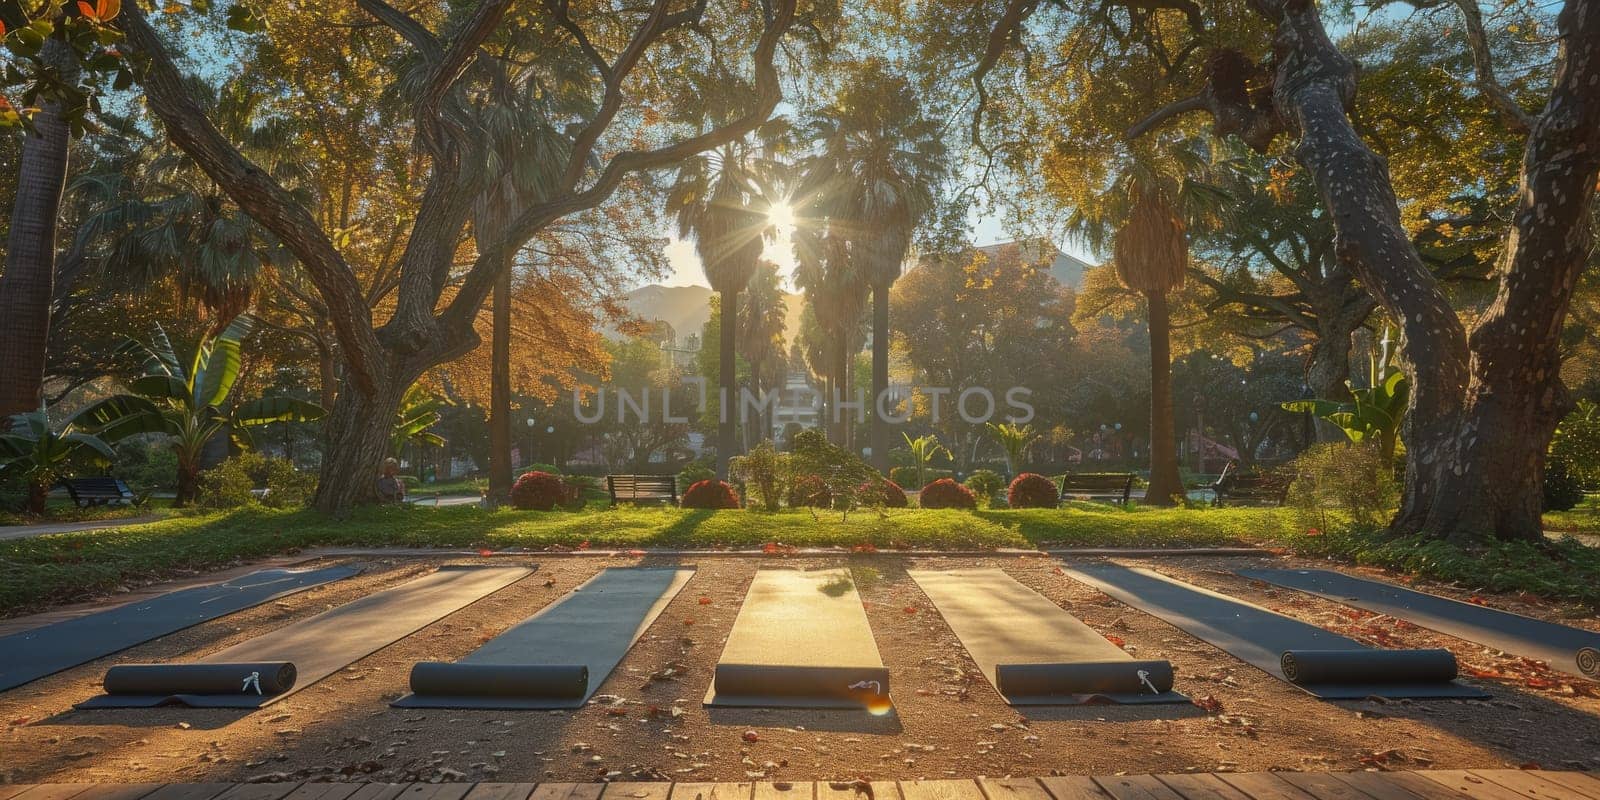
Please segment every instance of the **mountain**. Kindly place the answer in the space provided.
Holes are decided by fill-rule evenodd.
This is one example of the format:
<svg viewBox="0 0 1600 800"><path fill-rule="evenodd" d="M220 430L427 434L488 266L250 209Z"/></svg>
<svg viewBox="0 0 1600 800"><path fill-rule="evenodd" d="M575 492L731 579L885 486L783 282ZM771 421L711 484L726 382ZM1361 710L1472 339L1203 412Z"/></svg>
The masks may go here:
<svg viewBox="0 0 1600 800"><path fill-rule="evenodd" d="M645 321L660 320L671 326L679 344L684 344L691 335L698 337L709 318L711 290L703 286L664 286L651 284L633 290L624 295L624 305L633 313ZM786 293L787 324L786 338L791 341L798 330L803 297L796 293ZM607 329L606 336L617 337L616 331Z"/></svg>

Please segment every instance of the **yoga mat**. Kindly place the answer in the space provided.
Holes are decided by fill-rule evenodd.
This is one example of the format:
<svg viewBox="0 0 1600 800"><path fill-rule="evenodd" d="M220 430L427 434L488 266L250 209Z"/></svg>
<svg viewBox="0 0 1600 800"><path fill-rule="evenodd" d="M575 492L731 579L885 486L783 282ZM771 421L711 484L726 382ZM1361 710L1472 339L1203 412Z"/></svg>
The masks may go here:
<svg viewBox="0 0 1600 800"><path fill-rule="evenodd" d="M110 693L116 686L108 672L108 693L77 704L78 708L152 707L167 704L179 704L202 708L257 708L277 702L356 661L530 574L533 570L521 567L445 567L431 573L225 649L190 664L153 666L156 671L171 671L170 677L140 673L140 685L159 686L167 691L148 691L132 685L130 693ZM284 661L298 672L298 682L282 692L271 694L264 680L260 694L220 685L211 671L195 667L221 667L235 680L242 681L239 665L259 665ZM219 686L230 691L212 693Z"/></svg>
<svg viewBox="0 0 1600 800"><path fill-rule="evenodd" d="M1239 575L1311 594L1336 602L1401 619L1444 634L1546 662L1555 670L1600 681L1600 633L1540 620L1327 570L1256 569L1239 571Z"/></svg>
<svg viewBox="0 0 1600 800"><path fill-rule="evenodd" d="M1457 663L1449 650L1437 649L1411 650L1360 650L1292 650L1284 652L1280 658L1280 666L1286 679L1296 684L1315 685L1342 682L1418 684L1435 684L1454 680L1457 676Z"/></svg>
<svg viewBox="0 0 1600 800"><path fill-rule="evenodd" d="M1173 674L1169 661L1135 659L1080 620L999 569L960 569L944 571L907 571L932 602L996 690L1010 705L1077 705L1092 702L1139 703L1187 703L1185 696L1172 692Z"/></svg>
<svg viewBox="0 0 1600 800"><path fill-rule="evenodd" d="M1282 664L1285 653L1299 657L1302 651L1351 651L1394 668L1397 663L1405 663L1406 675L1414 675L1435 662L1438 651L1420 650L1382 651L1261 607L1144 569L1107 564L1066 569L1066 574L1134 608L1157 617L1310 694L1323 699L1360 699L1372 696L1391 698L1485 698L1485 692L1447 680L1407 682L1350 664L1361 659L1343 654L1334 659L1318 659L1324 665L1342 659L1348 670L1321 674L1327 683L1295 683L1285 674Z"/></svg>
<svg viewBox="0 0 1600 800"><path fill-rule="evenodd" d="M883 666L864 609L848 569L812 570L758 569L728 638L704 702L708 706L862 709L881 714L890 711L888 670Z"/></svg>
<svg viewBox="0 0 1600 800"><path fill-rule="evenodd" d="M549 709L582 707L695 572L694 568L607 568L554 603L497 636L456 663L423 662L415 665L411 674L412 693L390 704L397 707L501 709Z"/></svg>
<svg viewBox="0 0 1600 800"><path fill-rule="evenodd" d="M295 593L311 587L357 574L360 570L346 565L312 570L262 570L221 583L185 589L0 638L0 692L189 627Z"/></svg>
<svg viewBox="0 0 1600 800"><path fill-rule="evenodd" d="M253 694L258 687L262 695L282 694L294 686L297 678L296 666L287 662L260 662L256 663L201 663L176 665L154 664L119 665L110 668L102 681L107 694L124 694L166 695L184 693L211 695L238 694Z"/></svg>

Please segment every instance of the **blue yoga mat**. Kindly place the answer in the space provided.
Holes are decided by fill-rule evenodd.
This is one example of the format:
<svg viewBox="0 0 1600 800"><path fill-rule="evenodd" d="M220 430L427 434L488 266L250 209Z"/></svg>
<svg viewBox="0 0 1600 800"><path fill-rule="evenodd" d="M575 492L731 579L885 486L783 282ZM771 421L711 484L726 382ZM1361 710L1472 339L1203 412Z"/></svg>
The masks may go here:
<svg viewBox="0 0 1600 800"><path fill-rule="evenodd" d="M11 689L37 679L100 658L171 633L316 586L355 575L360 570L346 565L312 570L266 569L221 583L185 589L0 638L0 691Z"/></svg>

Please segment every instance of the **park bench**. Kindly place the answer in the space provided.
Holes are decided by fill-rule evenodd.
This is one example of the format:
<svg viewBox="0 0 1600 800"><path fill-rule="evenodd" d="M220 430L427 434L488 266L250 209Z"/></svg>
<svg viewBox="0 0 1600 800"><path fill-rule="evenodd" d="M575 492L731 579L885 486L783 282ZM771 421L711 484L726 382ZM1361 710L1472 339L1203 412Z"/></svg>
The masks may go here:
<svg viewBox="0 0 1600 800"><path fill-rule="evenodd" d="M607 490L613 505L623 502L665 502L677 506L678 496L675 477L670 475L606 475Z"/></svg>
<svg viewBox="0 0 1600 800"><path fill-rule="evenodd" d="M1061 497L1063 501L1070 499L1082 499L1107 502L1124 505L1128 502L1135 477L1133 473L1076 473L1062 476Z"/></svg>
<svg viewBox="0 0 1600 800"><path fill-rule="evenodd" d="M1220 506L1231 505L1281 506L1285 501L1293 475L1269 472L1263 473L1245 473L1239 470L1235 462L1229 462L1212 488L1215 494L1214 505Z"/></svg>
<svg viewBox="0 0 1600 800"><path fill-rule="evenodd" d="M121 479L110 476L96 477L64 478L59 480L56 485L64 487L72 500L80 508L88 508L94 506L126 504L136 506L142 505L146 500L148 495L135 493Z"/></svg>

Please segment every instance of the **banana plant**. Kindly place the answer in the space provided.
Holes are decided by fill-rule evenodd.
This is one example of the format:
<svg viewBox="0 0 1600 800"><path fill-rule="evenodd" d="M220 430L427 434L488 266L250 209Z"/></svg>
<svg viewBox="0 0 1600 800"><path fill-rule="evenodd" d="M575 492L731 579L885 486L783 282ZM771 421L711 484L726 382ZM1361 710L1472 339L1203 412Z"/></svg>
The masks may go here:
<svg viewBox="0 0 1600 800"><path fill-rule="evenodd" d="M36 515L44 513L48 493L57 480L82 465L101 467L108 466L115 456L112 447L100 437L81 431L71 422L58 431L52 429L46 409L42 408L37 411L13 415L8 433L0 434L0 478L16 477L28 486L27 511Z"/></svg>
<svg viewBox="0 0 1600 800"><path fill-rule="evenodd" d="M1346 381L1352 396L1352 402L1337 402L1319 399L1290 401L1281 405L1286 410L1298 413L1308 412L1339 427L1351 442L1374 442L1387 463L1392 463L1402 423L1409 404L1409 379L1397 364L1398 355L1386 327L1378 352L1369 356L1369 381L1367 387L1358 389Z"/></svg>
<svg viewBox="0 0 1600 800"><path fill-rule="evenodd" d="M1002 448L1005 454L1009 472L1013 478L1019 473L1027 452L1037 438L1031 425L1021 425L1009 423L986 423L986 428L989 434Z"/></svg>
<svg viewBox="0 0 1600 800"><path fill-rule="evenodd" d="M118 350L144 358L143 375L128 384L132 393L117 395L88 406L73 418L73 423L112 442L141 433L165 434L170 440L178 460L176 507L193 501L205 445L224 433L277 422L309 422L322 418L327 412L316 404L294 398L274 396L239 404L229 403L241 371L243 343L253 329L254 319L240 314L219 334L203 336L185 370L164 330L157 324L148 343L129 339Z"/></svg>
<svg viewBox="0 0 1600 800"><path fill-rule="evenodd" d="M407 390L400 404L391 436L390 451L392 456L399 458L407 444L414 444L443 447L445 443L444 437L428 430L442 420L441 409L449 405L448 401L435 397L418 384L414 384Z"/></svg>
<svg viewBox="0 0 1600 800"><path fill-rule="evenodd" d="M934 458L942 454L945 459L953 459L953 454L939 440L936 435L930 434L913 439L906 433L902 432L902 436L906 442L916 470L918 490L927 484L926 474Z"/></svg>

